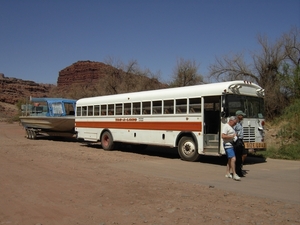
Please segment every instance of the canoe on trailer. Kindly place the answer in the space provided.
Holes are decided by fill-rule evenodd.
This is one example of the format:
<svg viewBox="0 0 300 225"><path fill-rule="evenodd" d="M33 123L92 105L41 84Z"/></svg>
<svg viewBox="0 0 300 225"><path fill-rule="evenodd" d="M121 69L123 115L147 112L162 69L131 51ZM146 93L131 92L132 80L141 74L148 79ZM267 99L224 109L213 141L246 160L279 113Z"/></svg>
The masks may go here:
<svg viewBox="0 0 300 225"><path fill-rule="evenodd" d="M21 123L26 130L27 138L31 139L35 139L39 134L45 134L51 136L59 136L72 137L75 133L75 116L76 100L71 99L59 98L30 98L31 104L22 105L21 109L22 111L22 116L19 117Z"/></svg>

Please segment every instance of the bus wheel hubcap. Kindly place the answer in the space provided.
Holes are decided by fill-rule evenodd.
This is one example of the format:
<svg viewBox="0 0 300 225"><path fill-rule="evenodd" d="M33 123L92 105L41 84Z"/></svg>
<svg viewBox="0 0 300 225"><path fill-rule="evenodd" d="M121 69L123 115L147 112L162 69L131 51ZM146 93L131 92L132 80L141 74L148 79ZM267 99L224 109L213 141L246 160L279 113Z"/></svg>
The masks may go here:
<svg viewBox="0 0 300 225"><path fill-rule="evenodd" d="M194 145L191 143L190 142L186 143L183 147L185 147L183 149L185 154L188 155L193 154L195 151Z"/></svg>
<svg viewBox="0 0 300 225"><path fill-rule="evenodd" d="M108 145L109 143L109 137L107 136L106 135L103 139L104 144L103 142L104 145Z"/></svg>

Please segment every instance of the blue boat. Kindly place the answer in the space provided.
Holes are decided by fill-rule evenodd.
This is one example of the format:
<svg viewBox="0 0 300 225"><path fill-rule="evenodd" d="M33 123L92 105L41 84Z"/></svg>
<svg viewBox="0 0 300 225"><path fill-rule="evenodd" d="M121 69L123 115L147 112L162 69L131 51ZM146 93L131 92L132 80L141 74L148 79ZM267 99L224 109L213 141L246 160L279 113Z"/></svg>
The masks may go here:
<svg viewBox="0 0 300 225"><path fill-rule="evenodd" d="M26 130L27 138L31 139L35 139L39 134L45 134L51 136L65 136L69 137L75 135L75 118L76 100L71 99L59 98L34 98L30 97L30 104L23 105L21 106L22 114L19 118L21 123Z"/></svg>

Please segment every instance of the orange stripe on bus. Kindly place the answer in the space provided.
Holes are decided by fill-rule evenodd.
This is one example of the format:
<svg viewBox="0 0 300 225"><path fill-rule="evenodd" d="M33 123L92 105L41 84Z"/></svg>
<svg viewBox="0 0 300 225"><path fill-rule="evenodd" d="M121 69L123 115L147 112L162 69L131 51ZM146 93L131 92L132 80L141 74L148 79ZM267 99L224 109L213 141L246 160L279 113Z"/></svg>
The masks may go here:
<svg viewBox="0 0 300 225"><path fill-rule="evenodd" d="M95 122L97 121L85 122L78 121L75 123L75 127L80 128L99 128L104 129L102 128L124 129L130 129L151 130L158 130L179 131L194 131L201 132L202 130L202 126L201 122L149 122L137 121L133 122L131 121L121 122L117 121L103 122Z"/></svg>

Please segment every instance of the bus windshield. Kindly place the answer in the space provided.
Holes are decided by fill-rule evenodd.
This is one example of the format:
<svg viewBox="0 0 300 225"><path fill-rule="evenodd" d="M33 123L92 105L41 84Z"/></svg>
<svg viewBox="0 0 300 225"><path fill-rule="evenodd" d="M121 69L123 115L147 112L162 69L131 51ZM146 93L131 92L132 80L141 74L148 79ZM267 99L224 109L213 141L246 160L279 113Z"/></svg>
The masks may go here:
<svg viewBox="0 0 300 225"><path fill-rule="evenodd" d="M242 110L246 115L245 117L250 118L258 118L263 119L264 117L264 99L259 97L246 96L238 95L227 95L226 97L226 101L227 115L231 116L235 116L235 112L238 110Z"/></svg>

